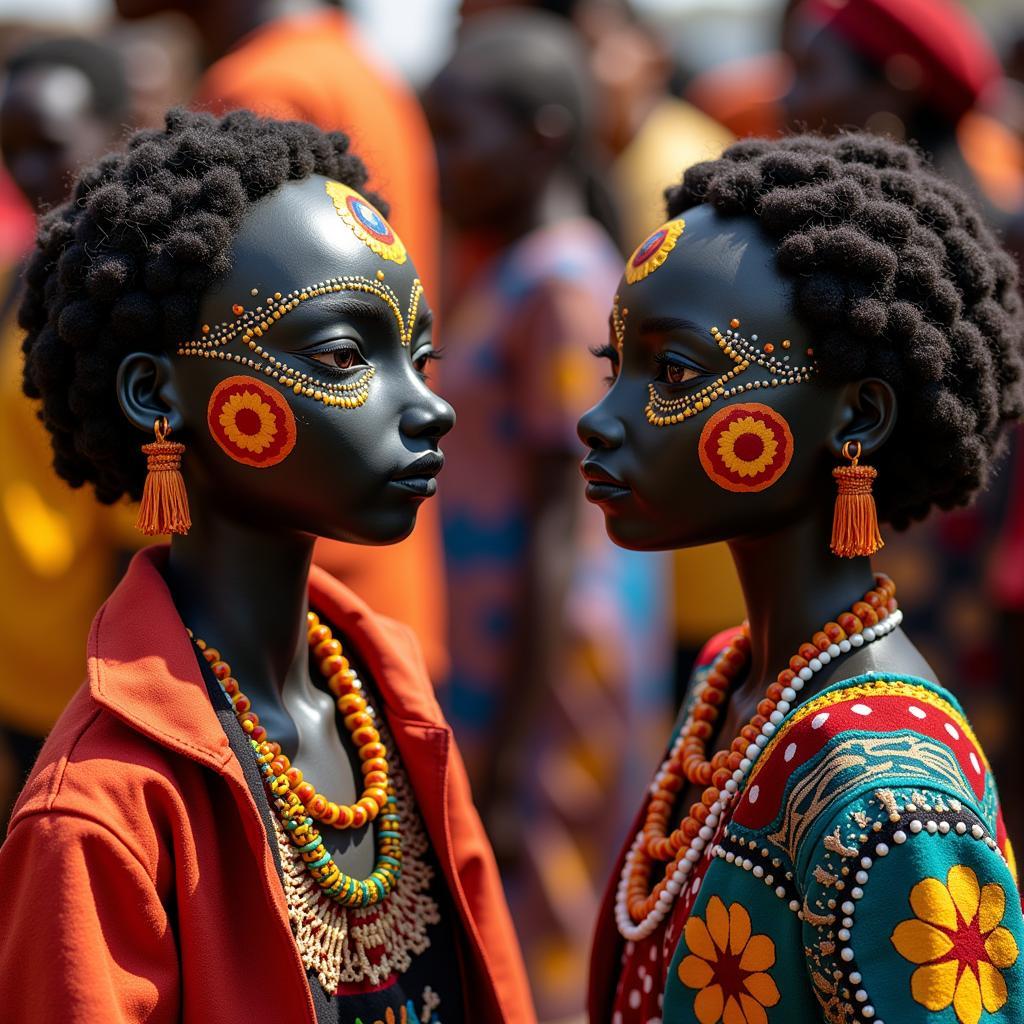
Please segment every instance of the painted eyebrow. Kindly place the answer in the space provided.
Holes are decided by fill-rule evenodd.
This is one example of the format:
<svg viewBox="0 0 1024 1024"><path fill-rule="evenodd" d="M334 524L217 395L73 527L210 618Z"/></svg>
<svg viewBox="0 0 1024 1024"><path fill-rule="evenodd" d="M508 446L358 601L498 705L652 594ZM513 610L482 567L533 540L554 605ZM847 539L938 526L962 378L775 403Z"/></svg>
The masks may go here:
<svg viewBox="0 0 1024 1024"><path fill-rule="evenodd" d="M708 329L686 318L668 317L650 317L641 321L639 328L641 334L654 333L666 333L676 330L690 331L702 335L708 333Z"/></svg>
<svg viewBox="0 0 1024 1024"><path fill-rule="evenodd" d="M322 298L334 298L334 302L312 303L304 303L290 315L299 314L303 306L307 307L306 316L314 323L344 318L372 320L384 325L397 327L393 314L383 303L365 301L355 297L339 295Z"/></svg>

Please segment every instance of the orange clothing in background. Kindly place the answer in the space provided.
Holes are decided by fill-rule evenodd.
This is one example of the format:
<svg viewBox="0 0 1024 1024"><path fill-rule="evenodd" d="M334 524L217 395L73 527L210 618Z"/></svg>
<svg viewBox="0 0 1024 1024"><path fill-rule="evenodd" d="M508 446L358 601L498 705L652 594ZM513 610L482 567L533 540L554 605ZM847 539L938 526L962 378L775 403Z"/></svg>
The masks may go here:
<svg viewBox="0 0 1024 1024"><path fill-rule="evenodd" d="M414 94L370 54L348 17L335 9L300 16L279 18L255 30L207 70L197 90L193 105L219 113L243 107L264 115L308 121L325 130L343 130L370 171L369 187L390 203L389 220L406 244L433 307L437 305L439 226L436 167L433 146L425 119ZM372 608L412 626L420 641L433 679L443 678L447 669L446 639L447 621L439 516L435 502L421 508L417 528L407 541L384 548L359 547L320 541L315 560L359 594Z"/></svg>
<svg viewBox="0 0 1024 1024"><path fill-rule="evenodd" d="M317 1024L307 977L290 929L285 897L261 815L208 695L197 657L161 574L168 548L159 545L137 555L120 585L97 615L90 636L87 680L51 734L15 810L7 840L0 849L1 985L5 1020L169 1024L248 1021ZM310 604L344 631L378 687L382 706L451 896L467 1020L533 1024L530 996L494 860L471 799L464 768L426 677L418 648L407 628L375 615L345 587L314 567L310 579Z"/></svg>
<svg viewBox="0 0 1024 1024"><path fill-rule="evenodd" d="M146 539L132 530L134 511L125 505L109 507L98 504L90 486L75 490L53 472L51 437L37 417L38 403L29 400L22 391L22 332L14 322L18 299L8 292L6 317L0 324L0 650L4 651L0 679L0 725L40 738L47 733L81 682L81 669L89 626L95 611L111 590L121 569L121 554L139 547Z"/></svg>

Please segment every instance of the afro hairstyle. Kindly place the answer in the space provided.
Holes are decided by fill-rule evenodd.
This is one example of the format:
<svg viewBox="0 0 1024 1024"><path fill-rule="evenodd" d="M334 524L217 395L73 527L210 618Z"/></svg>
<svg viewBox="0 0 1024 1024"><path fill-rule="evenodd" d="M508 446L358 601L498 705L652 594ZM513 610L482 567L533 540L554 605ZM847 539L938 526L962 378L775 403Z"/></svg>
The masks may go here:
<svg viewBox="0 0 1024 1024"><path fill-rule="evenodd" d="M249 207L285 183L320 173L364 193L386 213L387 206L364 188L368 172L341 132L324 132L309 124L263 118L242 110L221 117L174 108L166 116L164 128L135 132L122 152L109 154L80 173L69 200L40 219L35 248L28 261L19 319L25 331L23 391L41 402L40 417L51 435L56 473L75 488L91 482L101 503L112 503L125 494L139 499L146 474L138 433L120 410L114 386L121 359L133 351L168 352L197 328L201 300L212 284L229 271L233 240Z"/></svg>
<svg viewBox="0 0 1024 1024"><path fill-rule="evenodd" d="M703 203L726 215L754 217L775 244L778 271L793 281L795 314L812 337L820 380L836 383L876 377L891 385L898 399L897 421L891 437L871 459L880 471L875 490L880 517L900 529L926 516L933 506L946 509L965 504L987 481L1004 444L1007 425L1024 413L1024 326L1016 266L963 191L937 175L917 149L861 132L829 138L803 134L777 140L750 139L731 145L720 158L695 165L665 194L670 218Z"/></svg>

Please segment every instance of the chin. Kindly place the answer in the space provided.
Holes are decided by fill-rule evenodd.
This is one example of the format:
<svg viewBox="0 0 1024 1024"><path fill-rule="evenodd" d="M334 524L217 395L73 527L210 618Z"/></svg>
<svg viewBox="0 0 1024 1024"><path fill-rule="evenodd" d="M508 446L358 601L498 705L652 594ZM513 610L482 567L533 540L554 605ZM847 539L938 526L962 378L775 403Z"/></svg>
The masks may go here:
<svg viewBox="0 0 1024 1024"><path fill-rule="evenodd" d="M721 530L699 529L684 529L677 523L659 525L648 519L606 514L606 531L610 539L618 546L629 550L653 552L683 549L705 545L729 539Z"/></svg>
<svg viewBox="0 0 1024 1024"><path fill-rule="evenodd" d="M417 521L416 509L399 512L392 510L368 517L357 523L348 523L317 533L321 537L342 542L367 546L385 546L395 544L405 539L412 533Z"/></svg>

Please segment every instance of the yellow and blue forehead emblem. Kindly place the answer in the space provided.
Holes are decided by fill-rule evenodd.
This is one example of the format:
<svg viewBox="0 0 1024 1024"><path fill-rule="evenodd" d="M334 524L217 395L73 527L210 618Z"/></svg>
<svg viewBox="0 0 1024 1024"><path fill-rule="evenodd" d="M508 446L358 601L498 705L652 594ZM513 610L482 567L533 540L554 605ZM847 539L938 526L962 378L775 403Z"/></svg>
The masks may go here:
<svg viewBox="0 0 1024 1024"><path fill-rule="evenodd" d="M382 259L401 265L407 260L407 253L403 243L383 216L370 202L354 190L339 182L329 180L324 186L338 214L357 238Z"/></svg>
<svg viewBox="0 0 1024 1024"><path fill-rule="evenodd" d="M636 248L626 265L625 274L627 282L631 284L640 281L662 266L675 246L685 227L684 219L679 218L663 224Z"/></svg>

